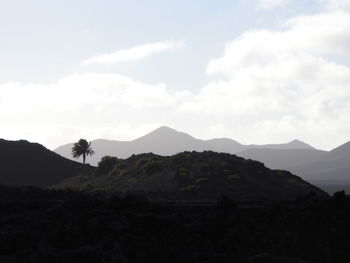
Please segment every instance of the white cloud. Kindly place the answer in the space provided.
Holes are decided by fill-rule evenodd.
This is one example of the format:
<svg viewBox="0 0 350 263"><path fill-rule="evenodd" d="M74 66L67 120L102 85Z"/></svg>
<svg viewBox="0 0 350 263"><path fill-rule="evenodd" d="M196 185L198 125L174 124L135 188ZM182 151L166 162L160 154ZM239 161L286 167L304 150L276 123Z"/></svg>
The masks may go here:
<svg viewBox="0 0 350 263"><path fill-rule="evenodd" d="M1 92L2 94L0 108L4 111L15 113L21 112L25 109L31 109L51 111L73 111L85 106L94 105L103 105L103 107L112 107L114 102L118 101L120 105L126 104L134 108L142 107L154 104L160 105L163 103L168 103L167 98L168 98L165 84L150 85L135 81L129 78L115 74L91 73L75 74L67 76L55 83L49 85L33 84L24 85L20 83L12 82L6 83L1 86Z"/></svg>
<svg viewBox="0 0 350 263"><path fill-rule="evenodd" d="M97 138L122 139L131 139L141 135L163 124L188 132L200 138L223 137L230 137L244 143L263 143L284 142L297 138L324 149L330 149L350 139L350 66L337 64L331 60L333 55L350 56L350 15L342 10L329 13L298 17L288 20L280 31L259 30L246 32L226 45L223 56L209 61L207 69L208 73L219 78L210 82L195 93L184 90L173 90L163 83L149 84L138 81L116 74L91 73L69 75L54 83L48 85L11 82L0 85L0 119L1 123L0 136L9 139L22 137L43 143L51 148L84 137L90 140Z"/></svg>
<svg viewBox="0 0 350 263"><path fill-rule="evenodd" d="M270 63L271 59L277 54L281 55L286 54L313 54L317 55L334 54L348 54L350 51L350 14L341 11L331 13L308 16L302 16L291 19L285 24L287 30L277 31L271 31L263 30L246 32L240 37L226 46L225 55L221 58L210 61L207 69L209 74L220 73L228 73L253 66L258 68Z"/></svg>
<svg viewBox="0 0 350 263"><path fill-rule="evenodd" d="M116 52L95 56L84 61L84 64L104 64L120 62L133 61L140 60L156 54L162 53L168 51L180 49L184 46L184 41L164 41L160 42L148 43L127 49L123 49Z"/></svg>
<svg viewBox="0 0 350 263"><path fill-rule="evenodd" d="M326 8L334 10L335 9L337 10L342 9L346 9L350 8L350 0L322 0L323 4L327 7Z"/></svg>
<svg viewBox="0 0 350 263"><path fill-rule="evenodd" d="M337 64L329 60L334 54L350 55L350 17L348 13L338 11L332 13L298 17L290 20L286 24L284 29L280 31L270 31L264 30L247 32L227 45L223 56L217 59L211 60L207 68L208 73L225 77L227 79L211 83L203 88L196 103L187 105L190 110L205 111L209 114L217 114L217 118L222 115L222 121L230 119L232 123L239 123L240 127L231 126L232 130L244 141L248 139L253 140L258 137L273 140L283 141L293 136L328 149L350 139L350 77L350 68L344 65ZM332 138L328 142L321 138Z"/></svg>
<svg viewBox="0 0 350 263"><path fill-rule="evenodd" d="M110 134L114 131L115 137L126 134L126 127L137 130L138 127L156 126L164 123L166 119L176 108L180 101L189 95L183 91L174 91L170 89L163 83L155 84L147 84L116 74L86 73L84 74L74 74L67 76L56 82L48 85L34 84L24 84L11 82L0 85L1 98L0 103L0 119L2 127L0 131L0 137L11 139L18 138L20 134L27 139L44 143L50 147L58 146L57 142L64 143L74 140L77 133L90 134L89 138L98 138ZM57 136L54 140L52 136Z"/></svg>
<svg viewBox="0 0 350 263"><path fill-rule="evenodd" d="M262 8L268 9L272 9L278 7L288 4L291 0L260 0L259 2L259 6Z"/></svg>

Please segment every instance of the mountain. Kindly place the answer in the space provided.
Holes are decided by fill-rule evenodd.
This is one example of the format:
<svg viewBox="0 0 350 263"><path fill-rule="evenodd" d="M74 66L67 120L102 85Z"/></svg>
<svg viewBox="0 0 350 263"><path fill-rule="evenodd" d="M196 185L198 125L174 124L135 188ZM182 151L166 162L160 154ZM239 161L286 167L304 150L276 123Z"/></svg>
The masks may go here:
<svg viewBox="0 0 350 263"><path fill-rule="evenodd" d="M171 156L161 156L153 154L146 154L134 155L124 160L114 158L105 158L97 170L95 176L80 178L73 178L55 186L61 188L70 187L82 190L92 190L97 189L115 192L142 191L148 193L156 193L157 196L164 195L169 199L184 200L194 199L199 200L215 200L223 194L235 200L243 201L256 200L260 201L289 200L306 195L311 191L322 198L328 196L323 191L287 171L275 170L268 169L260 162L249 160L229 154L207 151L203 152L184 152Z"/></svg>
<svg viewBox="0 0 350 263"><path fill-rule="evenodd" d="M246 146L241 144L231 139L225 138L219 138L215 139L208 140L205 142L209 145L210 149L210 150L218 152L223 152L235 154L236 153L242 151L248 147Z"/></svg>
<svg viewBox="0 0 350 263"><path fill-rule="evenodd" d="M177 131L166 126L162 126L154 131L131 142L137 147L134 148L139 148L141 152L152 152L156 154L165 155L171 155L171 154L184 151L188 149L191 149L195 151L201 151L205 150L208 146L205 141L197 139L185 133Z"/></svg>
<svg viewBox="0 0 350 263"><path fill-rule="evenodd" d="M350 192L350 141L338 147L331 151L322 151L314 149L281 149L253 148L244 150L238 153L239 156L263 162L268 167L274 169L279 169L288 170L297 175L332 194L338 191L346 190L346 192ZM298 143L301 147L303 144Z"/></svg>
<svg viewBox="0 0 350 263"><path fill-rule="evenodd" d="M350 181L350 141L344 144L323 155L322 157L312 162L303 165L292 167L292 170L304 178L310 180L329 180L336 181L334 180L343 181Z"/></svg>
<svg viewBox="0 0 350 263"><path fill-rule="evenodd" d="M255 148L251 148L238 153L236 154L247 159L251 159L259 161L264 163L268 167L272 169L282 169L287 170L292 169L295 167L303 166L303 165L314 162L326 155L327 152L319 150L313 149L281 149Z"/></svg>
<svg viewBox="0 0 350 263"><path fill-rule="evenodd" d="M255 144L248 145L248 148L262 148L275 149L286 150L297 149L314 150L315 148L310 145L303 142L299 140L296 139L286 144L275 144L257 145L253 145Z"/></svg>
<svg viewBox="0 0 350 263"><path fill-rule="evenodd" d="M126 158L134 154L153 152L153 153L161 155L169 155L188 150L202 151L207 150L211 147L204 142L204 141L197 139L185 133L176 131L176 130L163 126L146 135L132 141L115 141L100 139L92 141L92 146L95 152L95 154L86 160L93 165L97 165L103 156L115 156L119 158ZM72 159L71 152L71 148L73 147L73 143L72 143L56 148L55 152L67 158Z"/></svg>
<svg viewBox="0 0 350 263"><path fill-rule="evenodd" d="M84 173L92 172L94 168L77 163L67 159L47 149L42 145L22 140L18 141L9 141L0 139L0 184L19 185L49 186L55 184L64 179Z"/></svg>
<svg viewBox="0 0 350 263"><path fill-rule="evenodd" d="M203 140L197 139L185 133L177 131L171 128L163 126L137 139L130 141L115 141L100 139L92 141L92 146L96 154L86 160L91 164L96 166L103 156L115 156L121 158L126 158L134 154L147 153L152 152L152 153L164 156L172 155L184 151L201 151L210 150L218 152L224 152L234 154L250 148L265 148L288 149L314 149L311 146L296 140L286 144L256 145L243 145L231 139L223 138L207 140ZM71 150L74 144L72 143L58 147L55 152L68 159L72 159Z"/></svg>

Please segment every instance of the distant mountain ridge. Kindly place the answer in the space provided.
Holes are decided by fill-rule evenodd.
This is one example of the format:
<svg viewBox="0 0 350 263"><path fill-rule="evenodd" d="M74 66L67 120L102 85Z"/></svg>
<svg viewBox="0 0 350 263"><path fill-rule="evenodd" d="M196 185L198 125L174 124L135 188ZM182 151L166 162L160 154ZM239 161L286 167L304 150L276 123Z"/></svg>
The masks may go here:
<svg viewBox="0 0 350 263"><path fill-rule="evenodd" d="M257 148L274 149L278 149L285 150L296 149L315 150L315 148L308 144L299 140L296 139L286 144L274 144L258 145L250 144L252 145L247 145L249 149L250 148Z"/></svg>
<svg viewBox="0 0 350 263"><path fill-rule="evenodd" d="M268 167L272 169L276 169L293 170L293 168L302 166L316 161L328 153L325 151L309 149L294 149L258 148L251 148L238 153L239 156L249 159L257 160L264 163Z"/></svg>
<svg viewBox="0 0 350 263"><path fill-rule="evenodd" d="M282 169L291 171L291 172L316 185L327 187L327 185L333 185L332 189L337 190L350 189L350 142L348 142L330 151L295 149L288 150L268 149L248 149L239 153L237 155L247 158L263 162L268 167L274 169Z"/></svg>
<svg viewBox="0 0 350 263"><path fill-rule="evenodd" d="M344 144L331 151L324 151L316 149L310 145L299 140L294 140L288 143L283 144L249 145L244 145L234 140L226 138L219 138L207 140L201 140L184 133L165 126L163 126L133 141L118 141L99 139L91 142L96 154L87 160L91 165L97 165L101 158L107 155L122 158L127 158L134 154L148 153L152 153L164 156L174 155L174 154L185 151L196 151L200 152L208 150L233 154L246 158L263 162L268 168L287 170L317 185L321 186L333 184L331 192L335 189L340 190L345 188L350 189L350 142ZM71 153L72 143L57 148L55 152L69 159L72 159Z"/></svg>
<svg viewBox="0 0 350 263"><path fill-rule="evenodd" d="M299 174L305 178L311 180L346 180L350 180L350 142L348 142L328 152L315 161L311 162L305 164L300 166L292 167L292 171Z"/></svg>
<svg viewBox="0 0 350 263"><path fill-rule="evenodd" d="M244 145L231 139L225 138L219 138L207 140L203 140L195 138L183 132L180 132L166 126L163 126L141 137L131 141L116 141L100 139L92 141L92 146L95 150L96 154L88 159L89 164L96 165L100 161L102 157L107 155L114 156L121 158L127 158L134 154L148 153L151 152L155 154L166 156L185 151L204 151L208 150L236 154L250 148L262 148L285 149L314 149L312 146L297 140L284 144L254 145ZM53 151L69 159L73 159L71 155L71 149L74 143L70 143L59 147Z"/></svg>

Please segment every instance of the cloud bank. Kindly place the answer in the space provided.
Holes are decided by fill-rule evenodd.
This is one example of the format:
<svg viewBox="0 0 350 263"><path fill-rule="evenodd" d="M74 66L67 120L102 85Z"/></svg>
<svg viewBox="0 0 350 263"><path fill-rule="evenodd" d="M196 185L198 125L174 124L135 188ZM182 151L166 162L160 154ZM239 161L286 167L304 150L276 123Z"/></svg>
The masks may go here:
<svg viewBox="0 0 350 263"><path fill-rule="evenodd" d="M342 9L349 9L350 7L350 0L325 0L323 1L326 7L327 8L332 10L337 9L337 10Z"/></svg>
<svg viewBox="0 0 350 263"><path fill-rule="evenodd" d="M160 42L148 43L127 49L123 49L112 53L103 54L101 55L95 56L84 61L84 64L107 64L120 62L135 61L141 60L156 54L159 54L165 52L179 49L184 46L184 41L164 41Z"/></svg>
<svg viewBox="0 0 350 263"><path fill-rule="evenodd" d="M145 83L117 74L89 73L68 75L55 83L49 85L9 82L0 85L0 117L2 126L0 136L8 139L23 137L27 139L40 142L53 148L60 145L84 137L88 139L104 138L113 139L131 139L144 134L161 125L169 125L180 130L186 131L200 138L229 137L244 143L260 143L285 142L297 138L324 149L330 149L350 139L350 66L334 62L336 56L350 56L350 14L344 11L338 10L332 12L296 17L287 21L280 30L258 30L246 32L228 43L222 55L208 62L207 72L214 79L195 92L174 89L163 83ZM151 54L150 49L142 54ZM145 56L139 55L132 58Z"/></svg>
<svg viewBox="0 0 350 263"><path fill-rule="evenodd" d="M243 119L251 123L245 127L247 131L255 130L252 135L269 138L284 138L284 134L293 135L328 149L335 145L320 142L324 137L337 141L334 137L342 138L339 142L349 140L350 122L350 68L345 65L337 64L329 59L335 55L350 55L350 14L339 11L330 13L296 17L287 21L282 31L271 31L263 30L247 32L227 45L223 56L210 61L207 68L208 74L221 76L226 79L211 83L201 91L201 97L202 109L220 109L222 113L231 112L238 124Z"/></svg>
<svg viewBox="0 0 350 263"><path fill-rule="evenodd" d="M262 8L267 9L271 9L286 5L287 4L292 0L260 0L259 5Z"/></svg>

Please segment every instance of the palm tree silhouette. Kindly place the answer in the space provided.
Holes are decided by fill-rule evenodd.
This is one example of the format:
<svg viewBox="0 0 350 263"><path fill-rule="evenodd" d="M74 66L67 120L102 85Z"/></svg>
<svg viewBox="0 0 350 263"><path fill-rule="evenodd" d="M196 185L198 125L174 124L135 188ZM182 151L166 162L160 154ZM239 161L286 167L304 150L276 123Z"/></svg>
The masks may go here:
<svg viewBox="0 0 350 263"><path fill-rule="evenodd" d="M74 143L74 145L72 148L72 156L75 158L79 158L82 154L83 158L83 162L85 165L86 156L89 155L91 156L92 155L95 153L92 149L91 144L91 142L86 142L88 141L84 139L80 139L77 143Z"/></svg>

